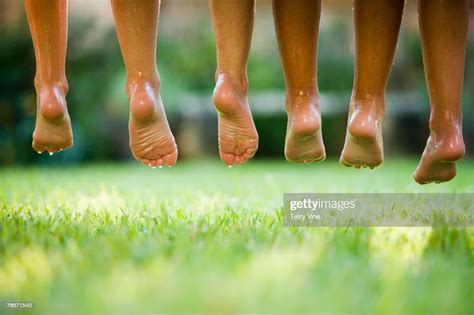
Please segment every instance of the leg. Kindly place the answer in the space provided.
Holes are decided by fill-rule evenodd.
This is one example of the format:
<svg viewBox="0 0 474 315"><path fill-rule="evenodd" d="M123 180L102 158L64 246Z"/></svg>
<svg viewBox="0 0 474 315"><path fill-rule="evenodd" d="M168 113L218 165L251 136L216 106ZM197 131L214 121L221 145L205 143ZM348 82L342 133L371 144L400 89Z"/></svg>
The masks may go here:
<svg viewBox="0 0 474 315"><path fill-rule="evenodd" d="M345 145L341 155L341 163L347 166L364 167L374 168L383 162L382 120L385 107L385 89L393 61L402 17L405 0L354 0L355 48L355 66L354 83L350 106Z"/></svg>
<svg viewBox="0 0 474 315"><path fill-rule="evenodd" d="M284 73L286 86L286 108L288 115L288 122L285 149L285 154L287 161L295 163L309 163L322 161L325 157L325 150L322 138L318 87L317 82L317 46L321 5L320 0L303 0L299 1L285 0L273 0L273 11L276 31L282 65Z"/></svg>
<svg viewBox="0 0 474 315"><path fill-rule="evenodd" d="M258 146L258 135L250 111L247 98L247 89L248 85L246 68L252 34L255 0L209 0L209 5L216 37L217 55L217 62L216 85L214 92L213 101L218 114L219 149L221 159L228 165L244 163L254 155Z"/></svg>
<svg viewBox="0 0 474 315"><path fill-rule="evenodd" d="M130 118L129 122L130 146L133 154L136 159L146 165L154 167L166 165L171 166L175 164L177 159L177 147L173 136L170 130L160 96L160 82L156 64L156 46L158 27L158 20L160 4L159 0L143 0L139 1L119 0L112 0L112 6L121 50L125 63L127 75L127 83L126 90L130 100Z"/></svg>
<svg viewBox="0 0 474 315"><path fill-rule="evenodd" d="M442 182L451 180L456 174L456 162L466 153L462 133L462 115L461 104L468 23L469 5L469 0L452 0L448 1L434 0L419 0L419 20L422 42L424 66L431 106L430 127L430 135L420 163L414 175L415 180L421 184L432 182Z"/></svg>
<svg viewBox="0 0 474 315"><path fill-rule="evenodd" d="M51 155L55 152L64 150L72 146L73 139L70 120L65 99L68 88L65 72L65 66L67 39L67 0L25 0L25 6L34 46L36 62L35 88L37 93L37 114L32 146L35 151L41 153L47 150Z"/></svg>

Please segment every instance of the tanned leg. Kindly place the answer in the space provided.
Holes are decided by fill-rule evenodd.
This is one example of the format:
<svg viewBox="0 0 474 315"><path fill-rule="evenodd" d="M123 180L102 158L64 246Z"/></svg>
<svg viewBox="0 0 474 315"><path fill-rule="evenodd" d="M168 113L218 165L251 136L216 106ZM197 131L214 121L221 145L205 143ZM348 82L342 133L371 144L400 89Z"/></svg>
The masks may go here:
<svg viewBox="0 0 474 315"><path fill-rule="evenodd" d="M449 181L456 176L456 162L465 154L465 149L462 132L462 115L461 104L469 11L469 0L452 0L448 1L436 0L419 0L419 21L421 33L424 65L431 107L430 126L430 134L423 155L414 175L415 180L420 184Z"/></svg>
<svg viewBox="0 0 474 315"><path fill-rule="evenodd" d="M216 86L214 92L213 101L218 114L218 137L220 156L223 161L228 165L244 163L253 157L258 147L258 135L251 114L247 98L248 83L247 78L247 61L250 47L253 25L255 4L255 0L209 0L209 5L216 37L217 59Z"/></svg>
<svg viewBox="0 0 474 315"><path fill-rule="evenodd" d="M47 150L50 154L67 149L73 145L73 138L70 119L68 112L65 98L68 88L65 72L65 66L67 39L67 0L25 0L25 6L34 46L36 62L35 88L37 93L37 114L32 146L35 151L41 153Z"/></svg>
<svg viewBox="0 0 474 315"><path fill-rule="evenodd" d="M320 0L273 0L273 12L278 43L286 85L286 109L288 116L288 121L285 145L285 156L288 161L294 163L309 163L322 161L325 157L325 150L322 138L319 97L317 81L317 46L321 5Z"/></svg>
<svg viewBox="0 0 474 315"><path fill-rule="evenodd" d="M403 11L405 0L354 0L355 50L355 65L354 84L349 111L348 124L345 144L340 160L343 165L359 168L364 167L374 168L382 163L383 159L382 121L385 108L385 90L394 57Z"/></svg>
<svg viewBox="0 0 474 315"><path fill-rule="evenodd" d="M154 167L171 166L175 164L177 159L177 147L173 136L170 130L160 95L160 81L156 63L156 49L160 0L142 0L138 1L122 0L112 0L112 5L120 46L126 67L127 77L126 90L130 100L130 118L129 122L130 146L133 154L136 159L146 165Z"/></svg>

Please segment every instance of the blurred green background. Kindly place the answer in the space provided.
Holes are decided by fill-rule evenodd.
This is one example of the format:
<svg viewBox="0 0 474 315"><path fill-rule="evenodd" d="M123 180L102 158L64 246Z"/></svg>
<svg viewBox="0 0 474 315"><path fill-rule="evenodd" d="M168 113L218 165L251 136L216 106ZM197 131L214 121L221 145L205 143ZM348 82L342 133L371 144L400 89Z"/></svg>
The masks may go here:
<svg viewBox="0 0 474 315"><path fill-rule="evenodd" d="M67 99L73 122L75 145L73 149L52 158L46 155L38 156L30 147L35 117L35 95L33 83L35 65L34 54L22 1L0 1L0 164L53 163L78 163L86 161L125 160L132 158L128 148L128 101L124 92L125 72L115 32L109 1L71 0L70 5L67 70L70 89ZM217 121L211 102L216 62L214 38L206 1L182 1L163 1L160 20L157 59L162 81L163 100L180 149L180 158L194 158L206 156L217 156ZM392 155L421 155L428 133L429 106L423 70L415 1L408 1L405 13L395 61L388 88L388 102L384 128L387 154ZM348 104L351 92L353 73L353 30L350 1L325 1L323 7L319 45L319 82L322 100L324 138L329 156L338 157L343 145ZM284 111L284 83L276 44L270 0L258 1L253 42L249 61L250 101L261 140L257 157L282 157L287 116ZM466 62L465 87L463 98L466 147L472 152L474 141L474 29L471 22Z"/></svg>

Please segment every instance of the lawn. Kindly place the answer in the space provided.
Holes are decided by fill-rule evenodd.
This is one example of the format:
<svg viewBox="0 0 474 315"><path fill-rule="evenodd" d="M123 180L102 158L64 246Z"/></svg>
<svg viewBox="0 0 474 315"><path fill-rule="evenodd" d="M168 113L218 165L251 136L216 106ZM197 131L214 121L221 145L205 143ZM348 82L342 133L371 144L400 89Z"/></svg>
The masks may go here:
<svg viewBox="0 0 474 315"><path fill-rule="evenodd" d="M35 308L24 313L83 313L210 312L219 313L254 312L281 313L294 312L403 314L428 313L474 314L474 228L284 228L280 215L284 192L474 192L474 160L460 163L458 177L452 182L440 185L419 186L410 178L417 161L388 159L382 167L373 171L344 168L335 161L327 161L320 165L296 166L280 161L257 161L229 169L217 161L181 162L175 167L153 170L136 164L110 164L78 166L4 168L0 170L0 301L32 301ZM0 313L7 313L6 308L1 304Z"/></svg>

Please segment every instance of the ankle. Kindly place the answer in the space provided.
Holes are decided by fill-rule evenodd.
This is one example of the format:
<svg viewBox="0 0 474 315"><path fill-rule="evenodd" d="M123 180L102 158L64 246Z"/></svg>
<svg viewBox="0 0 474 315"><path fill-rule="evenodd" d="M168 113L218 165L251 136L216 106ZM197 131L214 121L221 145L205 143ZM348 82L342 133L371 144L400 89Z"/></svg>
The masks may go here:
<svg viewBox="0 0 474 315"><path fill-rule="evenodd" d="M140 72L139 75L127 75L126 86L126 92L129 97L131 97L132 93L138 88L143 88L146 86L150 86L154 90L159 92L159 91L161 84L160 78L158 74L158 73L153 74L149 76L143 76Z"/></svg>
<svg viewBox="0 0 474 315"><path fill-rule="evenodd" d="M357 110L362 111L367 111L375 113L378 116L383 116L385 109L385 96L383 92L374 94L360 91L354 90L351 97L351 110L352 112Z"/></svg>
<svg viewBox="0 0 474 315"><path fill-rule="evenodd" d="M311 88L287 89L286 99L285 104L286 110L288 114L292 114L294 112L304 111L311 110L316 110L318 113L320 109L320 101L318 89L313 87Z"/></svg>
<svg viewBox="0 0 474 315"><path fill-rule="evenodd" d="M35 89L38 95L43 91L48 90L59 89L64 96L67 94L68 90L68 83L66 79L67 78L63 78L58 80L42 80L37 77L35 77L34 84Z"/></svg>
<svg viewBox="0 0 474 315"><path fill-rule="evenodd" d="M248 91L248 79L246 73L237 73L226 71L218 71L216 74L216 88L223 83L225 85L229 84L232 85L236 92L242 96L246 96Z"/></svg>
<svg viewBox="0 0 474 315"><path fill-rule="evenodd" d="M429 127L431 133L441 137L451 134L462 134L462 115L451 111L444 111L440 112L432 112L430 116Z"/></svg>

